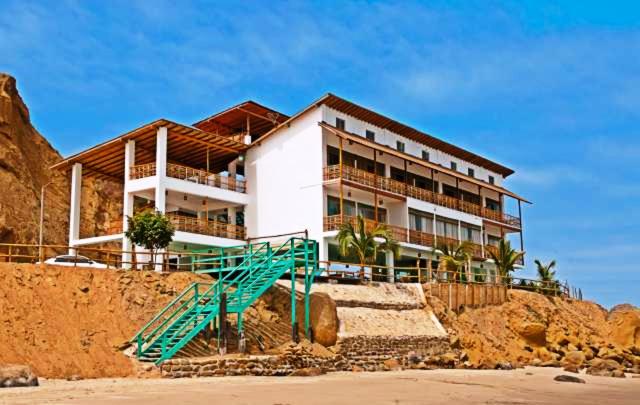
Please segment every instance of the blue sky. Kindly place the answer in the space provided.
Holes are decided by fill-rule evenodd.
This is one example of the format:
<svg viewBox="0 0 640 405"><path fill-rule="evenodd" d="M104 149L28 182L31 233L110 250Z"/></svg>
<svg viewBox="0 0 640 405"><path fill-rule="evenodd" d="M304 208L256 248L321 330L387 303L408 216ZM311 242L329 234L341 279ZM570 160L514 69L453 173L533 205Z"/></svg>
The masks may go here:
<svg viewBox="0 0 640 405"><path fill-rule="evenodd" d="M534 258L558 260L558 275L583 289L585 295L607 306L622 302L640 303L640 216L636 204L640 197L640 6L630 2L544 2L442 1L385 3L381 2L258 2L80 1L38 2L0 0L0 70L14 74L37 127L63 155L68 155L162 116L189 124L241 100L252 99L291 114L326 92L333 92L502 163L517 170L506 186L534 202L524 210L525 242L530 270Z"/></svg>

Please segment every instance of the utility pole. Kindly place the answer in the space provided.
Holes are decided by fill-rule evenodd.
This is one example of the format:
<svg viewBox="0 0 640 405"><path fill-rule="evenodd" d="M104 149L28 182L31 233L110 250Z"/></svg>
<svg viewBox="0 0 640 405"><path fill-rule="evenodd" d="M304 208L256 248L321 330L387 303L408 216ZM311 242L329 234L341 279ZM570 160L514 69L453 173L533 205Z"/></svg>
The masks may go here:
<svg viewBox="0 0 640 405"><path fill-rule="evenodd" d="M39 233L39 259L42 264L44 262L43 251L43 237L44 215L45 189L54 182L49 182L41 187L40 204L40 210Z"/></svg>

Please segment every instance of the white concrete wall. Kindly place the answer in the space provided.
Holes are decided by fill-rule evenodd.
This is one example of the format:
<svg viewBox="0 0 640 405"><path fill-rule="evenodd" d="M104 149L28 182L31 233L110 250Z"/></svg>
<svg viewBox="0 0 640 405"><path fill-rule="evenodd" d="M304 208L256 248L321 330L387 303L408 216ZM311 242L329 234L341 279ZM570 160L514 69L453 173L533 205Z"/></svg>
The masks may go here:
<svg viewBox="0 0 640 405"><path fill-rule="evenodd" d="M323 159L323 140L321 134L321 128L318 124L322 119L321 107L309 111L292 123L290 127L283 128L247 152L245 163L245 172L247 177L249 201L245 213L245 223L249 237L265 236L300 231L307 229L310 237L320 240L322 234L324 198L322 181Z"/></svg>
<svg viewBox="0 0 640 405"><path fill-rule="evenodd" d="M345 129L349 132L365 137L366 129L375 132L375 141L380 144L386 145L395 149L397 140L405 143L405 152L421 159L423 149L429 153L431 162L442 165L449 168L452 161L457 163L457 169L460 173L467 174L470 167L475 170L475 178L482 180L487 181L489 176L494 176L496 185L502 185L503 179L501 175L479 166L470 163L441 151L428 147L423 144L401 136L388 130L377 127L369 123L362 121L338 111L325 106L323 106L323 121L335 126L335 121L336 117L345 120Z"/></svg>

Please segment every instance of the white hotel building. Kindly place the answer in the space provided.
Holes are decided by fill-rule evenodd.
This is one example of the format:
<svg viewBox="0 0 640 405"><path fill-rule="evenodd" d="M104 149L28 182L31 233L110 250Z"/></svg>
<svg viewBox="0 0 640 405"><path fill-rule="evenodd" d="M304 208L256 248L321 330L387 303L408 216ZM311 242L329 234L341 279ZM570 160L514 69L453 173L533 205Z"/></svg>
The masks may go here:
<svg viewBox="0 0 640 405"><path fill-rule="evenodd" d="M335 238L340 224L362 214L372 226L377 222L388 224L402 247L400 258L380 257L378 263L396 267L436 264L438 258L433 246L469 240L475 244L473 268L493 268L488 253L501 239L512 235L517 248L523 250L521 204L524 199L504 187L504 182L513 170L334 95L327 94L291 117L250 101L237 105L190 126L161 119L66 159L53 167L70 171L72 177L69 243L73 247L119 242L125 252L132 248L122 232L127 226L126 217L145 207L153 207L170 218L177 230L170 251L188 251L216 246L228 247L241 245L254 238L308 230L309 237L320 242L320 261L340 261ZM80 235L81 182L84 175L121 182L124 188L122 217L113 219L108 230L102 235ZM506 198L514 199L513 214L505 213Z"/></svg>

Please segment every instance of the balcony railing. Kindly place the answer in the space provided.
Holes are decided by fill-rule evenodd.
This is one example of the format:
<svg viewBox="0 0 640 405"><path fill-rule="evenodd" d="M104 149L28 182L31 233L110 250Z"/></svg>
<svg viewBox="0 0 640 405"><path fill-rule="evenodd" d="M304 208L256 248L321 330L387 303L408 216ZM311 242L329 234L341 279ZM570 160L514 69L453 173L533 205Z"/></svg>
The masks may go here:
<svg viewBox="0 0 640 405"><path fill-rule="evenodd" d="M154 161L153 163L143 164L130 167L130 178L131 180L155 176L156 174L156 165Z"/></svg>
<svg viewBox="0 0 640 405"><path fill-rule="evenodd" d="M407 242L418 245L432 248L446 245L455 248L461 243L458 239L437 235L431 233L390 225L386 225L391 231L394 239L399 242ZM339 230L343 223L350 223L356 227L356 217L350 216L333 215L324 217L324 231L330 231ZM472 256L476 259L491 259L490 251L497 252L497 247L492 245L483 245L476 243L472 243ZM374 220L365 219L365 229L370 232L377 224ZM519 259L518 264L523 264L523 260Z"/></svg>
<svg viewBox="0 0 640 405"><path fill-rule="evenodd" d="M326 231L339 230L343 224L350 223L355 227L358 218L351 216L332 215L334 216L328 216L324 218L324 230ZM392 236L396 241L403 242L407 242L407 229L398 226L386 225L391 232ZM366 231L372 231L379 223L373 220L368 219L364 219L365 227Z"/></svg>
<svg viewBox="0 0 640 405"><path fill-rule="evenodd" d="M167 164L167 176L196 183L243 193L246 193L246 182L232 175L224 176L223 175L210 173L204 170L197 169L175 164Z"/></svg>
<svg viewBox="0 0 640 405"><path fill-rule="evenodd" d="M174 213L167 213L166 215L174 226L177 231L180 231L224 238L240 240L244 240L246 237L246 232L245 227L237 225L196 218Z"/></svg>
<svg viewBox="0 0 640 405"><path fill-rule="evenodd" d="M403 195L473 215L485 218L519 228L522 225L520 219L514 216L487 208L481 206L470 202L448 196L401 182L393 179L373 174L363 170L344 165L340 171L340 165L333 165L324 168L324 180L327 181L341 178L362 185L397 194Z"/></svg>
<svg viewBox="0 0 640 405"><path fill-rule="evenodd" d="M169 163L167 166L166 175L170 177L219 188L225 189L242 193L246 193L246 182L232 175L225 176L218 174L210 173L206 171L185 166ZM151 163L133 166L130 169L130 179L137 179L154 176L156 175L156 163Z"/></svg>

